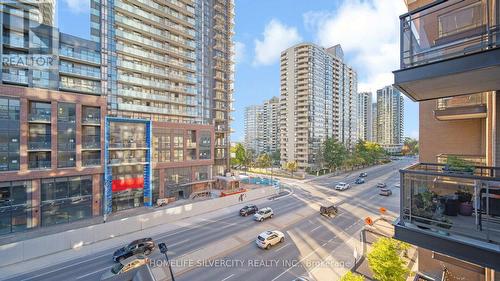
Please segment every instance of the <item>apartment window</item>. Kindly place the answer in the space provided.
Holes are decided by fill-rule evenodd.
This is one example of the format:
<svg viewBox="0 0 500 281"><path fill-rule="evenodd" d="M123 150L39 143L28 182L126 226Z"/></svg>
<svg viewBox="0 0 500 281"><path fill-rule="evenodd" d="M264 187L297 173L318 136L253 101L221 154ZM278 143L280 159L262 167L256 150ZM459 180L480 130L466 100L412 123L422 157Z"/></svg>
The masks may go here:
<svg viewBox="0 0 500 281"><path fill-rule="evenodd" d="M0 98L0 171L4 171L19 170L19 151L20 129L19 117L20 105L18 99Z"/></svg>
<svg viewBox="0 0 500 281"><path fill-rule="evenodd" d="M63 103L58 103L58 119L57 128L58 133L57 135L58 143L57 141L58 151L58 167L62 168L67 167L75 167L76 163L76 125L75 121L76 117L76 111L75 104Z"/></svg>
<svg viewBox="0 0 500 281"><path fill-rule="evenodd" d="M209 131L201 131L200 134L199 154L199 159L211 159L211 132Z"/></svg>

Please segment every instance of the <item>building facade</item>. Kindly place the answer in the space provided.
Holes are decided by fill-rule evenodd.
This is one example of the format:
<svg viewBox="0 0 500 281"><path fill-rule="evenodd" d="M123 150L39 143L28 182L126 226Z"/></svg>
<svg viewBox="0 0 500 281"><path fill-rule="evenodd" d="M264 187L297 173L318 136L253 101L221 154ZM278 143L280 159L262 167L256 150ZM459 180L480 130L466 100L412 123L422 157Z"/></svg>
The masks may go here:
<svg viewBox="0 0 500 281"><path fill-rule="evenodd" d="M327 49L311 44L304 43L292 47L281 53L280 124L280 151L282 164L291 161L297 161L299 168L309 168L317 165L316 158L321 146L327 138L334 138L349 146L354 145L357 140L357 87L356 72L344 63L342 51L339 45Z"/></svg>
<svg viewBox="0 0 500 281"><path fill-rule="evenodd" d="M263 105L252 105L245 108L244 127L244 144L245 148L253 151L258 156L263 150L264 135L263 124Z"/></svg>
<svg viewBox="0 0 500 281"><path fill-rule="evenodd" d="M401 151L403 144L404 120L404 100L400 92L392 86L387 86L377 91L377 142L389 152L392 153L396 153Z"/></svg>
<svg viewBox="0 0 500 281"><path fill-rule="evenodd" d="M167 1L162 4L150 1L107 1L91 0L91 41L61 33L40 15L46 13L47 8L14 1L2 5L2 60L0 103L1 117L5 131L0 141L0 234L77 220L141 206L152 206L158 197L173 200L193 197L199 192L210 189L213 174L223 174L228 166L229 128L232 97L232 34L234 4L230 1ZM214 45L211 61L199 56ZM199 34L197 26L203 20L206 34ZM42 63L29 65L29 60Z"/></svg>
<svg viewBox="0 0 500 281"><path fill-rule="evenodd" d="M400 216L395 225L395 238L418 246L418 270L420 274L441 280L474 280L497 281L500 276L500 225L497 220L500 213L500 138L498 126L500 119L499 101L500 79L500 47L497 27L499 23L498 13L499 1L407 1L410 12L401 16L401 68L394 72L396 86L413 101L419 102L419 163L401 171L401 189Z"/></svg>
<svg viewBox="0 0 500 281"><path fill-rule="evenodd" d="M245 135L244 139L245 147L252 150L256 155L260 155L262 153L271 153L279 150L280 145L279 140L279 125L280 105L279 98L275 97L267 100L261 105L253 105L245 108L245 117L244 121L245 129Z"/></svg>
<svg viewBox="0 0 500 281"><path fill-rule="evenodd" d="M371 141L373 142L377 142L378 131L377 128L377 117L378 115L377 110L377 103L375 102L371 104L372 117L372 121L371 130L372 128L371 137Z"/></svg>
<svg viewBox="0 0 500 281"><path fill-rule="evenodd" d="M368 92L359 93L358 100L358 107L357 111L358 115L357 120L358 118L358 135L359 139L367 141L372 141L372 123L373 125L372 116L372 93Z"/></svg>

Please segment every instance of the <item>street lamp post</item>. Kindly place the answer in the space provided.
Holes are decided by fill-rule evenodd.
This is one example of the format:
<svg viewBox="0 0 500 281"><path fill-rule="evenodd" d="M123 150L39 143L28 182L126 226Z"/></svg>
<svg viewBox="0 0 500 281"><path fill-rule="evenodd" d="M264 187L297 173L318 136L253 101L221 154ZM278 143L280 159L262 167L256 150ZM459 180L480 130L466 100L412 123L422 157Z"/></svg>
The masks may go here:
<svg viewBox="0 0 500 281"><path fill-rule="evenodd" d="M167 253L168 249L165 243L161 243L157 246L159 246L160 252L164 254L166 258L166 259L169 269L172 281L176 281L175 280L173 273L168 257Z"/></svg>

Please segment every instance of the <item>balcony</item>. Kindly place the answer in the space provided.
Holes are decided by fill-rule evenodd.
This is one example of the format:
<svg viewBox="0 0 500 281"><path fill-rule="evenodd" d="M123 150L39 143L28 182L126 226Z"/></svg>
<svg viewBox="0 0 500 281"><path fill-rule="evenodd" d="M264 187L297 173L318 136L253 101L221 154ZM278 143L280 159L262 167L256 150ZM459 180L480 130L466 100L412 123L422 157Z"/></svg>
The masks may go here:
<svg viewBox="0 0 500 281"><path fill-rule="evenodd" d="M100 149L101 147L101 143L100 136L90 135L86 135L88 136L82 136L82 149L86 150L89 149Z"/></svg>
<svg viewBox="0 0 500 281"><path fill-rule="evenodd" d="M500 167L468 166L449 166L441 164L417 164L400 171L401 179L400 217L395 224L395 238L425 248L461 259L476 264L496 270L500 270L500 261L498 257L500 253Z"/></svg>
<svg viewBox="0 0 500 281"><path fill-rule="evenodd" d="M434 113L435 118L441 121L458 120L470 119L479 118L487 118L487 100L485 92L480 94L476 94L454 97L446 98L442 98L437 100L437 107Z"/></svg>
<svg viewBox="0 0 500 281"><path fill-rule="evenodd" d="M33 137L29 138L28 143L28 150L31 151L50 151L51 149L51 137L52 136L48 135L47 136L39 137Z"/></svg>
<svg viewBox="0 0 500 281"><path fill-rule="evenodd" d="M93 158L90 158L86 159L82 159L82 166L86 167L93 166L100 166L100 160L99 158L91 159Z"/></svg>
<svg viewBox="0 0 500 281"><path fill-rule="evenodd" d="M51 161L49 160L41 160L37 161L29 161L29 163L28 168L33 170L36 169L50 169L51 167Z"/></svg>
<svg viewBox="0 0 500 281"><path fill-rule="evenodd" d="M395 85L415 101L420 101L490 91L500 89L500 31L498 13L494 10L499 8L500 0L475 0L455 1L436 1L415 10L400 17L401 54L400 69L394 72L395 78Z"/></svg>
<svg viewBox="0 0 500 281"><path fill-rule="evenodd" d="M90 116L83 117L82 120L82 124L85 125L89 125L100 126L100 118L99 116L95 116L89 115Z"/></svg>

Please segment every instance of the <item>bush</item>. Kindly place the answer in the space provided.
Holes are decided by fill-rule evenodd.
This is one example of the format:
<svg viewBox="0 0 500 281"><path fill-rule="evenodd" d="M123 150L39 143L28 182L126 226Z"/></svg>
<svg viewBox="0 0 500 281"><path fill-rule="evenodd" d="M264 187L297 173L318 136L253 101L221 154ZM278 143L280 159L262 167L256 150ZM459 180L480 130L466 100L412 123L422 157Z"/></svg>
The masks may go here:
<svg viewBox="0 0 500 281"><path fill-rule="evenodd" d="M409 245L394 239L385 237L379 239L374 243L371 251L367 256L369 265L374 274L374 279L381 281L405 281L408 274L409 270L406 266L404 261L401 257L402 253L408 251Z"/></svg>
<svg viewBox="0 0 500 281"><path fill-rule="evenodd" d="M364 277L360 275L353 273L350 271L349 271L339 280L342 281L364 281Z"/></svg>

